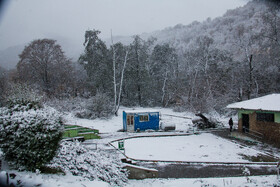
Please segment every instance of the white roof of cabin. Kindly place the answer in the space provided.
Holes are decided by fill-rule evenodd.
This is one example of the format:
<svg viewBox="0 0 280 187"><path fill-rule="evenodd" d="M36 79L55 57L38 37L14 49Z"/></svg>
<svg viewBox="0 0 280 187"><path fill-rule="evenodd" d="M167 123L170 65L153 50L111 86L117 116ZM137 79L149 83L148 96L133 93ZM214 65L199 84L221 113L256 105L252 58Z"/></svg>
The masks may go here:
<svg viewBox="0 0 280 187"><path fill-rule="evenodd" d="M142 109L129 110L129 111L124 110L124 112L129 113L146 113L159 112L159 110L149 108L148 110Z"/></svg>
<svg viewBox="0 0 280 187"><path fill-rule="evenodd" d="M254 110L271 111L275 111L279 112L280 110L280 94L272 94L261 97L244 101L231 104L228 105L227 108L235 109Z"/></svg>

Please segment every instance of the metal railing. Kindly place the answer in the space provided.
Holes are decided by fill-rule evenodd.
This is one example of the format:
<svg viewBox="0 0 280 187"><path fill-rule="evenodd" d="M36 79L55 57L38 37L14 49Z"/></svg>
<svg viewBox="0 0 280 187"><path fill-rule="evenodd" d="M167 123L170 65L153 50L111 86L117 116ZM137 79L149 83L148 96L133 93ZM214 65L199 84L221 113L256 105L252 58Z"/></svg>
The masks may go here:
<svg viewBox="0 0 280 187"><path fill-rule="evenodd" d="M260 139L264 139L263 138L264 135L261 133L257 131L255 131L245 127L243 127L243 132L250 135Z"/></svg>

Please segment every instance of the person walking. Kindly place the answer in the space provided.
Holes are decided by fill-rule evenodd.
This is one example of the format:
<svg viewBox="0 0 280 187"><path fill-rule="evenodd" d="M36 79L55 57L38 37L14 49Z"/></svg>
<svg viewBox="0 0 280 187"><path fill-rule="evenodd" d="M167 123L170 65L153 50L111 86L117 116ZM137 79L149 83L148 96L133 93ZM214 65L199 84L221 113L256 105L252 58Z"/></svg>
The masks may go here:
<svg viewBox="0 0 280 187"><path fill-rule="evenodd" d="M232 118L230 118L229 123L230 128L230 132L232 132L233 122Z"/></svg>

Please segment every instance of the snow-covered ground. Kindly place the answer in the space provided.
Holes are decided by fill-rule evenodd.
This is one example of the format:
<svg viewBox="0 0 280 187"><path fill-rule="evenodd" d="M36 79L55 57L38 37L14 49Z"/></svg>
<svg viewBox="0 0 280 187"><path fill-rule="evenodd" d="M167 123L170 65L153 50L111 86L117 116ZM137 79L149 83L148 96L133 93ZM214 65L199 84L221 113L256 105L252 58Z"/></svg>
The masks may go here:
<svg viewBox="0 0 280 187"><path fill-rule="evenodd" d="M207 186L210 187L241 187L245 186L248 187L263 186L268 187L279 186L279 181L275 175L272 175L268 176L260 176L240 177L218 178L207 178L185 179L156 179L134 180L130 180L128 185L126 186L131 187L144 187L142 186L149 187L188 187L186 186L195 187Z"/></svg>
<svg viewBox="0 0 280 187"><path fill-rule="evenodd" d="M261 152L247 148L242 148L238 145L231 142L208 133L204 133L200 135L173 137L130 139L125 141L126 154L131 157L135 158L146 159L173 160L204 161L227 161L231 162L238 161L245 161L240 154L246 153L246 155L256 155ZM64 116L65 120L67 124L77 125L97 129L100 131L102 139L96 140L89 140L98 144L102 144L105 146L97 146L98 150L106 147L112 149L106 145L110 141L121 138L142 135L178 134L188 132L192 132L193 126L191 119L173 117L170 115L192 118L196 117L193 113L179 112L175 112L171 109L155 108L127 108L121 107L118 116L114 116L110 119L101 119L91 120L75 118L71 113ZM134 180L129 180L126 186L156 186L160 187L175 186L272 186L277 183L277 175L271 176L258 176L248 177L216 178L176 179L156 179ZM172 132L126 133L117 131L123 128L122 113L125 110L134 110L157 111L161 112L161 122L165 124L176 125L176 131ZM106 183L97 181L90 181L81 177L73 176L69 174L65 176L59 175L51 175L37 174L26 172L15 172L23 183L27 184L42 184L43 187L52 187L59 186L63 187L94 186L110 186ZM227 119L218 119L227 125ZM5 173L1 172L0 177L5 177Z"/></svg>
<svg viewBox="0 0 280 187"><path fill-rule="evenodd" d="M191 113L181 112L175 112L171 109L163 108L129 108L121 107L118 113L118 116L113 116L112 118L108 119L94 119L96 120L81 119L73 116L73 114L69 114L65 116L65 120L67 124L78 125L85 127L93 128L98 129L100 133L114 133L118 131L119 130L123 129L123 121L122 112L125 111L155 111L159 111L161 115L161 122L165 124L171 124L176 125L176 130L179 131L188 131L191 127L192 129L193 125L191 119L190 119L168 116L166 114L170 115L174 115L184 117L194 118L196 116L195 115Z"/></svg>
<svg viewBox="0 0 280 187"><path fill-rule="evenodd" d="M251 162L243 157L244 155L249 156L255 156L263 154L259 151L246 147L244 147L209 133L204 133L197 135L180 136L162 137L156 137L134 138L125 140L124 147L125 145L125 153L128 157L136 159L145 160L153 160L176 161L183 161L206 162ZM114 142L114 143L117 148L117 142Z"/></svg>
<svg viewBox="0 0 280 187"><path fill-rule="evenodd" d="M37 174L29 172L25 172L9 171L8 174L12 173L17 175L14 179L9 179L10 185L11 183L15 184L13 185L18 184L18 186L29 187L33 186L48 187L88 187L92 186L101 187L109 187L108 183L101 181L91 181L82 177L76 176L70 175L72 174L62 175L55 175ZM6 172L2 171L1 173L0 171L0 185L1 187L5 185L6 183ZM19 185L18 180L22 181Z"/></svg>
<svg viewBox="0 0 280 187"><path fill-rule="evenodd" d="M195 187L207 186L212 187L228 187L245 186L249 187L262 186L270 187L268 186L279 186L279 181L276 175L271 175L267 176L260 176L238 177L216 178L199 178L177 179L156 179L134 180L129 180L125 187L172 187L184 187L188 186ZM45 175L37 174L26 172L14 172L18 176L10 182L16 183L16 180L20 179L22 186L33 186L41 184L41 187L90 187L94 186L99 187L109 187L109 184L101 181L91 181L87 179L81 177L70 175ZM0 180L5 181L6 172L0 172Z"/></svg>

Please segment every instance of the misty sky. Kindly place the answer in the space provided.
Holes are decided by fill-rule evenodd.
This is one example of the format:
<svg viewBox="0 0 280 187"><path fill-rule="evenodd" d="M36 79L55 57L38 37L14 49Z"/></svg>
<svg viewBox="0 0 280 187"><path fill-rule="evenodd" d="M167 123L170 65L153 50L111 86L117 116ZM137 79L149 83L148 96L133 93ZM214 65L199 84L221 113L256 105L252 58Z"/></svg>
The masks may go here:
<svg viewBox="0 0 280 187"><path fill-rule="evenodd" d="M34 39L43 38L49 38L57 36L68 38L82 45L85 31L89 29L97 29L101 31L101 38L106 38L110 37L110 30L113 29L113 35L131 35L140 34L144 32L150 32L179 24L188 24L196 20L202 21L209 17L214 18L223 15L229 9L233 9L246 4L247 0L9 0L1 7L0 18L0 50L16 45L28 43Z"/></svg>

